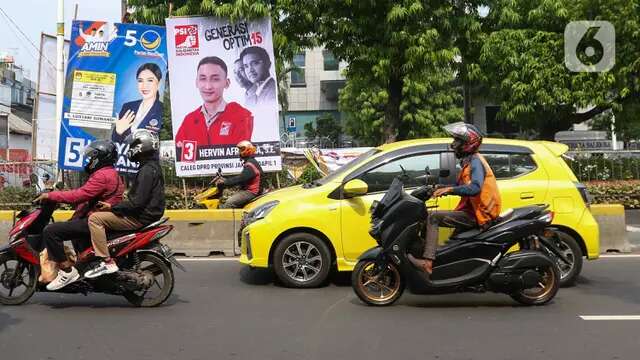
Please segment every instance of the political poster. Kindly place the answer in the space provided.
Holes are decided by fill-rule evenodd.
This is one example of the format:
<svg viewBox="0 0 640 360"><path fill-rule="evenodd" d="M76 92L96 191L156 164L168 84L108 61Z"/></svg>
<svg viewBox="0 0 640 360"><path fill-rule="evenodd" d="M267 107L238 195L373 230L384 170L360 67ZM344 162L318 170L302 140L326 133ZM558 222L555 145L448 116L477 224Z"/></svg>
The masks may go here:
<svg viewBox="0 0 640 360"><path fill-rule="evenodd" d="M125 173L136 173L138 165L129 161L126 156L127 147L125 139L133 130L142 128L157 132L161 130L163 119L163 106L162 102L167 72L167 53L164 27L135 24L110 23L99 21L74 21L72 25L70 50L66 73L65 92L58 155L60 168L75 170L82 170L84 165L83 149L92 141L98 139L111 139L116 143L119 155L116 166L119 171Z"/></svg>
<svg viewBox="0 0 640 360"><path fill-rule="evenodd" d="M166 19L171 95L172 126L175 144L176 172L178 176L199 176L215 174L219 168L225 173L238 173L243 169L236 146L240 141L249 140L257 147L257 159L265 171L276 171L281 169L278 117L277 89L270 18L233 22L227 19L211 17L182 17Z"/></svg>

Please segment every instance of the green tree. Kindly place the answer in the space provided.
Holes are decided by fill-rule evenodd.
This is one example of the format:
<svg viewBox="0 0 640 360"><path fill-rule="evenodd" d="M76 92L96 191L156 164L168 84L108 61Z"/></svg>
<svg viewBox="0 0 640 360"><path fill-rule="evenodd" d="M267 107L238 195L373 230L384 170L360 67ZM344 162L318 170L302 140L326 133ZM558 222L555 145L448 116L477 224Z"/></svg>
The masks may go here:
<svg viewBox="0 0 640 360"><path fill-rule="evenodd" d="M630 99L638 96L640 89L638 75L640 71L640 6L639 0L578 0L574 1L550 0L494 0L489 2L490 11L482 26L486 37L479 54L472 76L501 108L498 115L525 126L540 128L542 137L551 138L556 131L568 129L571 124L583 122L611 108L618 112ZM614 24L616 35L616 64L610 71L597 73L571 72L565 67L564 40L565 27L569 22L578 20L606 20Z"/></svg>
<svg viewBox="0 0 640 360"><path fill-rule="evenodd" d="M331 114L327 113L316 117L315 122L315 127L313 123L307 123L304 125L305 135L309 140L317 140L324 146L332 146L334 147L339 145L340 137L342 132L342 128L338 120Z"/></svg>
<svg viewBox="0 0 640 360"><path fill-rule="evenodd" d="M315 19L313 32L321 43L339 59L348 62L349 66L345 71L347 82L340 94L339 106L346 115L346 127L348 132L365 143L374 144L434 134L441 125L455 119L462 119L461 96L460 87L456 84L457 58L460 54L454 45L451 28L453 24L446 20L456 13L456 8L447 2L410 0L396 1L391 0L363 1L335 0L309 1L306 7Z"/></svg>

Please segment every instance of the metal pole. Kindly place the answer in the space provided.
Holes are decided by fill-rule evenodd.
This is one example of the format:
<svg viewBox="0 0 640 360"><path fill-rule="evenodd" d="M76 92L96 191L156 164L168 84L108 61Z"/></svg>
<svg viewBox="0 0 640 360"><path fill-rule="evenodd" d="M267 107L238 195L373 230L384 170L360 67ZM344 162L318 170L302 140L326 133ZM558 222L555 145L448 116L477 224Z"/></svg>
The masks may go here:
<svg viewBox="0 0 640 360"><path fill-rule="evenodd" d="M125 20L125 16L127 13L127 0L122 0L121 3L121 21L124 23L126 19Z"/></svg>
<svg viewBox="0 0 640 360"><path fill-rule="evenodd" d="M64 58L63 54L64 50L64 0L58 0L57 15L57 47L56 70L56 143L60 145L60 131L62 119L62 112L64 92Z"/></svg>
<svg viewBox="0 0 640 360"><path fill-rule="evenodd" d="M39 119L38 118L38 114L40 94L40 88L42 68L42 64L43 44L45 36L41 31L39 55L40 54L38 65L38 71L36 87L36 96L34 102L32 117L32 160L37 160L37 132Z"/></svg>

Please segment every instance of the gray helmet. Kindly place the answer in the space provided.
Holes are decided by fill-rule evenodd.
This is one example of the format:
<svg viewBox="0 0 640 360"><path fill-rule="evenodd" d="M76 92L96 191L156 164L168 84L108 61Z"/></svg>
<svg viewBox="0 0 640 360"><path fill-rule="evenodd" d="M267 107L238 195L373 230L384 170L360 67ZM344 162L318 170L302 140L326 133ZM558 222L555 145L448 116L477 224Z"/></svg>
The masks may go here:
<svg viewBox="0 0 640 360"><path fill-rule="evenodd" d="M127 156L131 161L138 162L143 159L150 157L159 151L159 139L157 133L144 129L136 129L127 137L126 142L129 146Z"/></svg>

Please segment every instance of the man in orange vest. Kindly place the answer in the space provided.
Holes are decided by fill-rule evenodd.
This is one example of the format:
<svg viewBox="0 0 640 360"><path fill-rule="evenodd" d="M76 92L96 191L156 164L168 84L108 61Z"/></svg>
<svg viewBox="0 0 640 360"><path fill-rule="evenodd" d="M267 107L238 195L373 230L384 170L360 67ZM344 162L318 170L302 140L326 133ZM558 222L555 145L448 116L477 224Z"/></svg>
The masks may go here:
<svg viewBox="0 0 640 360"><path fill-rule="evenodd" d="M418 259L409 254L409 259L414 265L431 275L437 246L439 225L463 231L478 227L484 228L488 226L499 216L501 208L501 200L495 177L492 170L482 155L477 152L482 142L482 134L476 126L461 122L445 125L444 130L454 139L450 147L454 152L456 158L460 160L462 168L458 176L457 186L439 188L434 192L433 197L438 197L448 195L457 195L461 197L461 201L453 211L439 211L431 213L428 218L423 259Z"/></svg>

